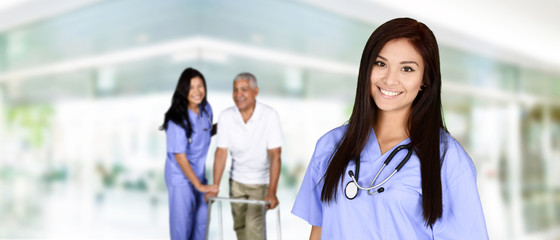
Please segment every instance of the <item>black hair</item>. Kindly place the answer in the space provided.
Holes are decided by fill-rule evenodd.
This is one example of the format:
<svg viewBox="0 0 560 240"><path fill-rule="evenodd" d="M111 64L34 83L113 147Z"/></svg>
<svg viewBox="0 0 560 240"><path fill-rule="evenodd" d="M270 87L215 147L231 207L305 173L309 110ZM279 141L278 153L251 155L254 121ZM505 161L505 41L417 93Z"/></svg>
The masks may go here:
<svg viewBox="0 0 560 240"><path fill-rule="evenodd" d="M190 89L191 80L196 77L201 78L206 92L206 82L202 74L197 70L193 68L186 68L182 73L179 79L173 95L171 101L171 105L166 113L165 113L163 125L158 129L163 130L167 130L169 120L172 121L183 128L185 130L187 138L190 139L192 132L192 128L189 116L188 106L189 104L188 100L188 96ZM207 95L206 93L202 101L199 105L201 115L204 113L208 114L206 111L207 99Z"/></svg>
<svg viewBox="0 0 560 240"><path fill-rule="evenodd" d="M373 99L370 91L372 67L379 53L386 43L395 39L407 39L421 55L424 63L423 87L414 100L407 124L409 136L413 148L420 160L422 196L423 217L427 226L433 226L436 220L442 216L441 166L442 160L440 153L440 133L447 130L444 125L441 103L441 78L438 45L435 36L429 28L422 23L410 18L398 18L389 21L378 27L370 36L365 46L360 63L356 94L353 110L348 123L348 128L331 157L331 161L323 177L324 183L321 194L321 200L327 203L336 198L337 189L348 163L353 159L358 159L368 140L379 109Z"/></svg>

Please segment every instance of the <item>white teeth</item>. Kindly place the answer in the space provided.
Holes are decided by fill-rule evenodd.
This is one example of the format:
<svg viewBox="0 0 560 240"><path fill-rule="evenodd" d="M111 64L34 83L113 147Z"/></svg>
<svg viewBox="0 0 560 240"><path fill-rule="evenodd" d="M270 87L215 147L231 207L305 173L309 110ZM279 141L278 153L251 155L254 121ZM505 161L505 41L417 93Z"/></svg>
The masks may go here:
<svg viewBox="0 0 560 240"><path fill-rule="evenodd" d="M403 92L394 92L385 90L380 88L380 90L384 95L391 96L395 96L400 94Z"/></svg>

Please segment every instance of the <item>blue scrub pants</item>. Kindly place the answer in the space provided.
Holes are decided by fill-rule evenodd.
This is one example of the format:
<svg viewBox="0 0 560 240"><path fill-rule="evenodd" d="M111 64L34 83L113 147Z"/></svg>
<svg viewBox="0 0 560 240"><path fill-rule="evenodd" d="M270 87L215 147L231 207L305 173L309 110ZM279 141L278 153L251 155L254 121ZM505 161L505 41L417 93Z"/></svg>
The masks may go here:
<svg viewBox="0 0 560 240"><path fill-rule="evenodd" d="M170 186L168 184L169 204L170 235L172 240L201 240L205 239L207 219L207 210L208 206L204 198L204 194L196 190L190 182L185 182L185 184Z"/></svg>

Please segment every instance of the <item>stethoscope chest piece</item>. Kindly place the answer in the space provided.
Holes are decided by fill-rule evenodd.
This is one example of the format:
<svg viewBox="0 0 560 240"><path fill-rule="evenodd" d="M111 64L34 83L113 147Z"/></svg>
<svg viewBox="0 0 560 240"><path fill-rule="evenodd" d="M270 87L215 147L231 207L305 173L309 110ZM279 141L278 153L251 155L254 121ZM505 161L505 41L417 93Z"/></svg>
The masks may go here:
<svg viewBox="0 0 560 240"><path fill-rule="evenodd" d="M348 182L345 188L345 194L347 198L351 200L355 198L357 196L358 192L358 187L353 181L349 181L351 182Z"/></svg>
<svg viewBox="0 0 560 240"><path fill-rule="evenodd" d="M345 193L346 197L350 200L354 199L357 195L359 190L367 190L369 195L380 193L386 190L381 186L386 182L403 167L410 158L412 154L412 147L410 143L405 145L401 145L394 149L384 162L380 168L368 187L363 187L358 184L358 178L360 163L359 157L355 162L356 162L355 168L356 174L355 176L353 170L349 170L348 173L352 181L348 182L345 188ZM382 171L397 153L403 149L407 149L407 154L401 162L397 166L393 172L382 181L378 184L374 185L377 179Z"/></svg>

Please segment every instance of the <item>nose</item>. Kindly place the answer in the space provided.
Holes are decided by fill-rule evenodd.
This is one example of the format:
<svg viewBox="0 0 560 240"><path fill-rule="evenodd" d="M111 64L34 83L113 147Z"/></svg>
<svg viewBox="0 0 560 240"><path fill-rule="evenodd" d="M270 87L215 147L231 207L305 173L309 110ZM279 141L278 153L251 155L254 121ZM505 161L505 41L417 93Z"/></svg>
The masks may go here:
<svg viewBox="0 0 560 240"><path fill-rule="evenodd" d="M385 77L384 75L383 81L388 85L397 85L399 82L399 70L397 69L393 69L389 68L386 72Z"/></svg>

